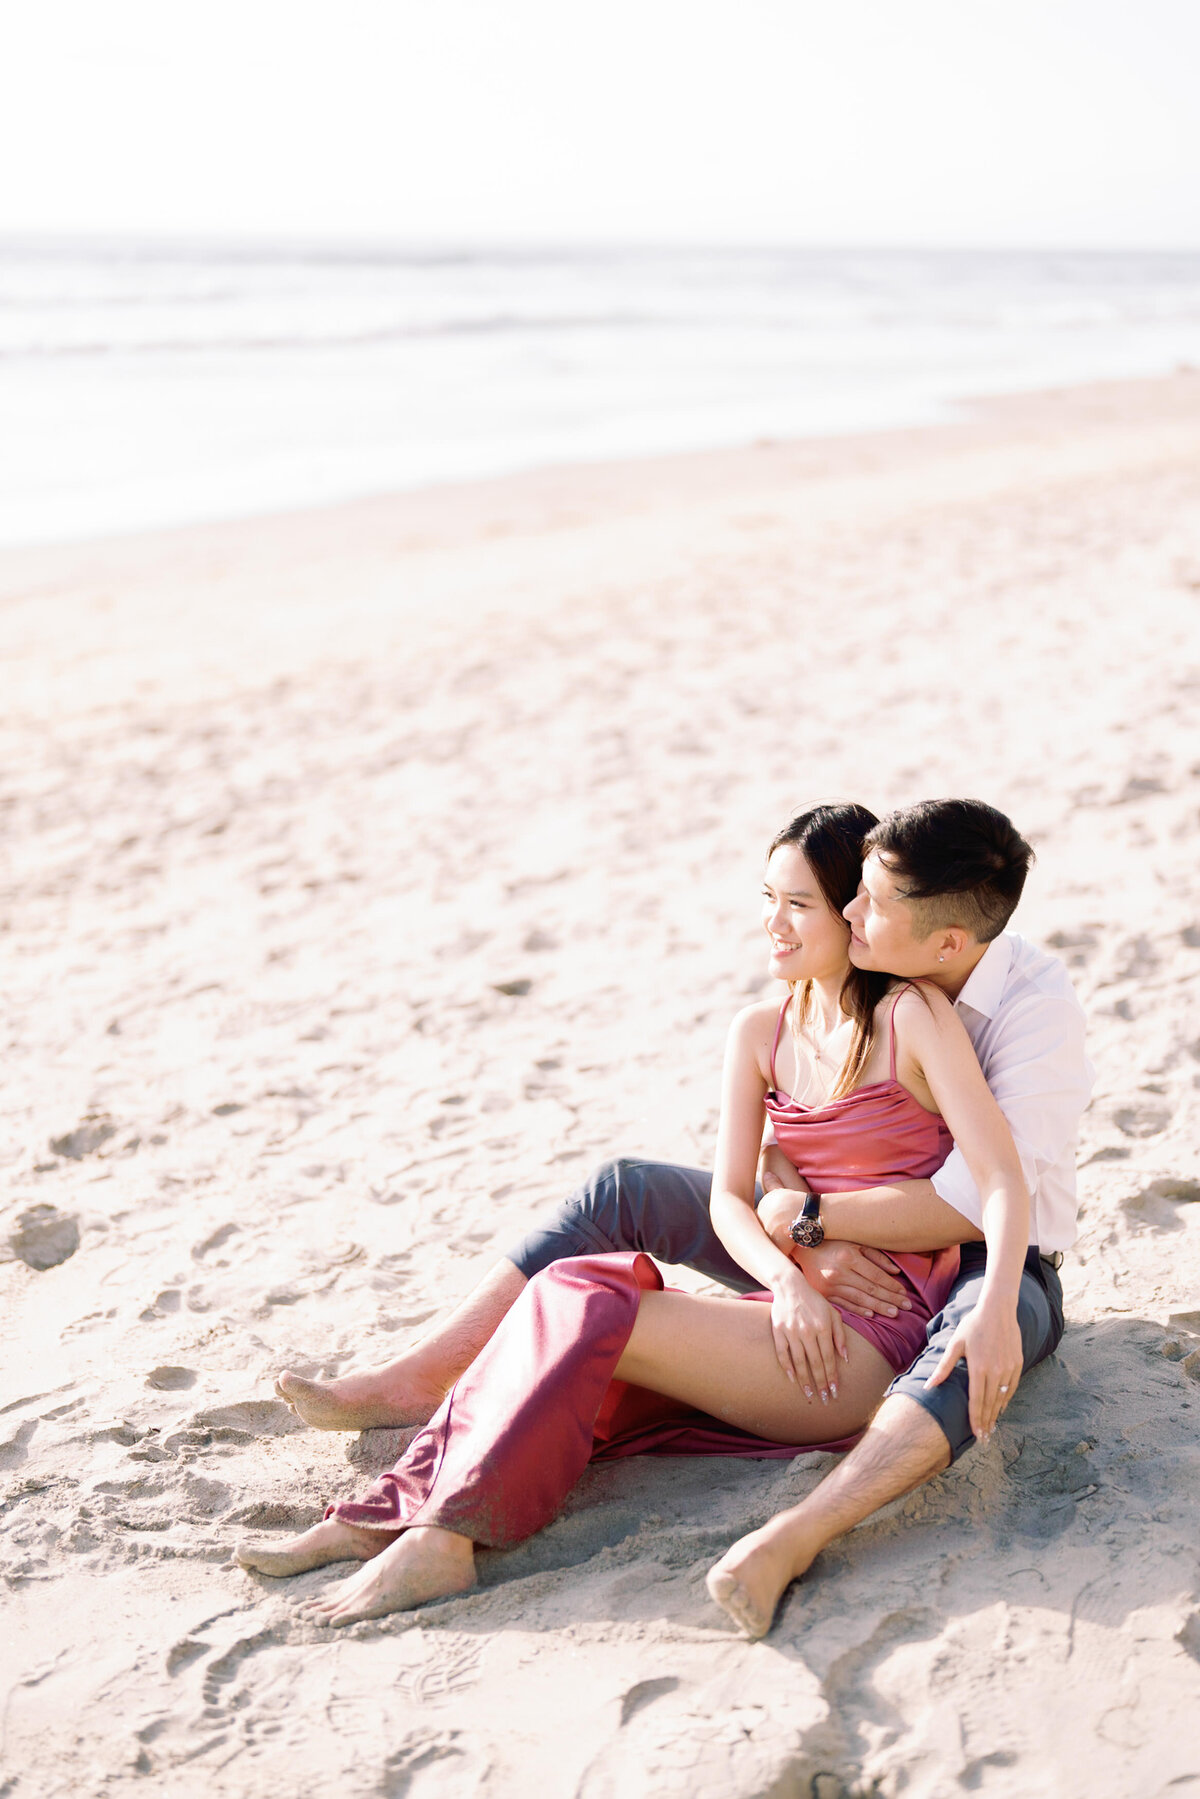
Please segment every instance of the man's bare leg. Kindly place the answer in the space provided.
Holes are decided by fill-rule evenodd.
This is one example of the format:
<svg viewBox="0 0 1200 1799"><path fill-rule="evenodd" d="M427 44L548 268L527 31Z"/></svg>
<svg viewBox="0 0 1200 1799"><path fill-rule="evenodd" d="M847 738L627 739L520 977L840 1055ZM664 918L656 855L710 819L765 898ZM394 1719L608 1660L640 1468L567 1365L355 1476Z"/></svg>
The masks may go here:
<svg viewBox="0 0 1200 1799"><path fill-rule="evenodd" d="M445 1394L483 1348L526 1285L526 1278L508 1259L501 1259L464 1300L434 1329L391 1362L328 1381L308 1380L285 1370L276 1381L276 1391L304 1422L317 1429L350 1431L427 1422L443 1400Z"/></svg>
<svg viewBox="0 0 1200 1799"><path fill-rule="evenodd" d="M915 1401L899 1393L885 1400L861 1441L799 1505L775 1516L767 1525L742 1537L712 1569L707 1578L709 1594L751 1637L761 1637L770 1629L777 1605L790 1582L800 1577L825 1546L892 1500L923 1483L949 1466L950 1450L946 1436L934 1418Z"/></svg>

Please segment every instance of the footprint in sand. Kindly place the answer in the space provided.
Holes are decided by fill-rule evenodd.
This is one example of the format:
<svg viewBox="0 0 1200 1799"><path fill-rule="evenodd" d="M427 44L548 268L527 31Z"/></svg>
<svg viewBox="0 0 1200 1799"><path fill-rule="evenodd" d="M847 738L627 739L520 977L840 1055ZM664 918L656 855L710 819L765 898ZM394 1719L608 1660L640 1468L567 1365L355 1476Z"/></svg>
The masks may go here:
<svg viewBox="0 0 1200 1799"><path fill-rule="evenodd" d="M193 1260L200 1261L215 1250L221 1247L233 1236L238 1233L240 1228L236 1223L228 1222L215 1229L209 1236L193 1247L191 1254Z"/></svg>
<svg viewBox="0 0 1200 1799"><path fill-rule="evenodd" d="M139 1314L139 1322L152 1322L173 1314L181 1308L181 1294L178 1288L168 1287L159 1292L154 1301Z"/></svg>
<svg viewBox="0 0 1200 1799"><path fill-rule="evenodd" d="M61 1264L75 1254L79 1246L80 1236L78 1221L73 1215L59 1211L55 1206L42 1203L20 1213L8 1238L8 1245L14 1256L35 1271L42 1272Z"/></svg>
<svg viewBox="0 0 1200 1799"><path fill-rule="evenodd" d="M1160 776L1150 775L1130 777L1119 794L1112 801L1113 806L1128 804L1169 791L1167 784Z"/></svg>
<svg viewBox="0 0 1200 1799"><path fill-rule="evenodd" d="M182 1366L170 1365L164 1365L154 1368L147 1377L146 1384L152 1388L164 1391L181 1391L189 1389L195 1384L197 1377L195 1372Z"/></svg>
<svg viewBox="0 0 1200 1799"><path fill-rule="evenodd" d="M304 1428L301 1422L286 1404L276 1399L255 1399L209 1408L195 1415L191 1422L194 1427L213 1430L229 1429L247 1433L253 1437L281 1436Z"/></svg>
<svg viewBox="0 0 1200 1799"><path fill-rule="evenodd" d="M6 1472L15 1468L25 1461L27 1454L27 1445L37 1429L38 1420L27 1420L20 1424L6 1437L0 1440L0 1469Z"/></svg>
<svg viewBox="0 0 1200 1799"><path fill-rule="evenodd" d="M106 1117L97 1115L87 1117L73 1130L58 1138L50 1140L50 1148L55 1155L72 1160L80 1160L97 1151L112 1137L117 1133L118 1126Z"/></svg>
<svg viewBox="0 0 1200 1799"><path fill-rule="evenodd" d="M1171 1122L1172 1114L1168 1108L1148 1103L1144 1103L1116 1110L1113 1120L1124 1134L1131 1137L1144 1138L1156 1135L1164 1131Z"/></svg>
<svg viewBox="0 0 1200 1799"><path fill-rule="evenodd" d="M1087 965L1097 944L1097 931L1089 926L1076 931L1059 930L1046 937L1047 945L1060 953L1067 966L1071 968L1081 968Z"/></svg>
<svg viewBox="0 0 1200 1799"><path fill-rule="evenodd" d="M1152 975L1159 968L1160 958L1158 948L1148 936L1140 935L1122 942L1119 953L1120 961L1116 971L1117 978L1121 980L1143 980Z"/></svg>

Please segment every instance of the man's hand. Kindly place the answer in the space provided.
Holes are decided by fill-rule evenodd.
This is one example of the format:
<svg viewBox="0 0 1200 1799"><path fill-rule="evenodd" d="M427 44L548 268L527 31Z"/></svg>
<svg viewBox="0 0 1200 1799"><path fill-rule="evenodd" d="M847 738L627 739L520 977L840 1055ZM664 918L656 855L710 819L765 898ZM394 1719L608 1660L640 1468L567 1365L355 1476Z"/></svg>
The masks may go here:
<svg viewBox="0 0 1200 1799"><path fill-rule="evenodd" d="M765 1195L783 1189L803 1195L810 1191L805 1180L777 1144L772 1142L764 1146L760 1154L759 1169L759 1179ZM796 1203L796 1211L800 1210L800 1202Z"/></svg>
<svg viewBox="0 0 1200 1799"><path fill-rule="evenodd" d="M863 1316L897 1316L899 1309L912 1309L908 1290L897 1276L895 1265L886 1252L829 1239L817 1249L800 1248L790 1238L790 1227L800 1210L806 1187L802 1190L781 1187L767 1192L757 1206L758 1219L774 1244L801 1268L810 1285L826 1299Z"/></svg>
<svg viewBox="0 0 1200 1799"><path fill-rule="evenodd" d="M967 1359L969 1382L969 1416L972 1432L981 1442L987 1442L999 1416L1017 1391L1023 1365L1023 1352L1014 1299L983 1297L954 1333L934 1374L926 1382L927 1389L944 1382L960 1359Z"/></svg>
<svg viewBox="0 0 1200 1799"><path fill-rule="evenodd" d="M801 1210L804 1197L810 1190L804 1179L775 1143L765 1145L760 1156L759 1176L764 1196L756 1208L759 1220L767 1234L782 1253L794 1259L795 1245L789 1236L790 1226Z"/></svg>
<svg viewBox="0 0 1200 1799"><path fill-rule="evenodd" d="M871 1319L876 1313L890 1318L897 1316L900 1310L911 1310L909 1291L898 1276L892 1259L883 1251L829 1239L816 1248L802 1248L789 1242L789 1247L793 1257L814 1289L843 1309Z"/></svg>

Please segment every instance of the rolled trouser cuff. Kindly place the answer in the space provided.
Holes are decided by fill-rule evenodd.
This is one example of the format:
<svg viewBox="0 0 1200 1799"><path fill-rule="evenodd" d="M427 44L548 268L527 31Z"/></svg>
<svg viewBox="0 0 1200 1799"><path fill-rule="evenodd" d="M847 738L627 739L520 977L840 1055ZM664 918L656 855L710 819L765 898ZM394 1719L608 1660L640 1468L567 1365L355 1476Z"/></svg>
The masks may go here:
<svg viewBox="0 0 1200 1799"><path fill-rule="evenodd" d="M903 1394L917 1403L936 1420L949 1442L953 1462L976 1442L969 1422L969 1376L966 1363L961 1359L945 1381L934 1387L927 1386L955 1332L978 1303L986 1268L986 1252L982 1245L964 1245L959 1276L943 1308L928 1324L926 1347L909 1368L889 1385L888 1396ZM1062 1289L1056 1270L1033 1248L1028 1252L1018 1294L1017 1320L1022 1340L1024 1372L1055 1351L1063 1333Z"/></svg>

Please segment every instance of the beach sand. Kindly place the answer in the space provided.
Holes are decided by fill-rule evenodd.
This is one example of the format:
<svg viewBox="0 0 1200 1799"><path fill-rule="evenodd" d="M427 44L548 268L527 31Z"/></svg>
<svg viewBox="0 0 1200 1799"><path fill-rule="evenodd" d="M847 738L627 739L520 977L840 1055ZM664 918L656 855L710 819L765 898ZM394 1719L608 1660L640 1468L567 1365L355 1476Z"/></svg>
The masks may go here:
<svg viewBox="0 0 1200 1799"><path fill-rule="evenodd" d="M6 888L0 1442L4 1593L2 1794L517 1796L1065 1795L1200 1795L1200 1153L1200 374L990 402L939 428L544 473L306 513L0 557ZM704 1163L712 1152L724 1032L738 1006L768 990L757 890L765 842L794 807L831 797L885 807L947 792L983 796L1011 812L1040 857L1016 926L1065 956L1089 1012L1098 1085L1080 1140L1081 1239L1064 1267L1069 1327L1059 1354L1025 1382L991 1443L821 1556L763 1643L745 1644L705 1599L703 1573L733 1538L812 1486L831 1463L649 1460L591 1470L556 1524L514 1552L483 1554L477 1593L331 1635L295 1613L337 1570L282 1584L242 1573L229 1552L244 1531L295 1530L386 1462L391 1438L307 1432L271 1394L277 1368L329 1374L393 1353L597 1161L621 1150Z"/></svg>

